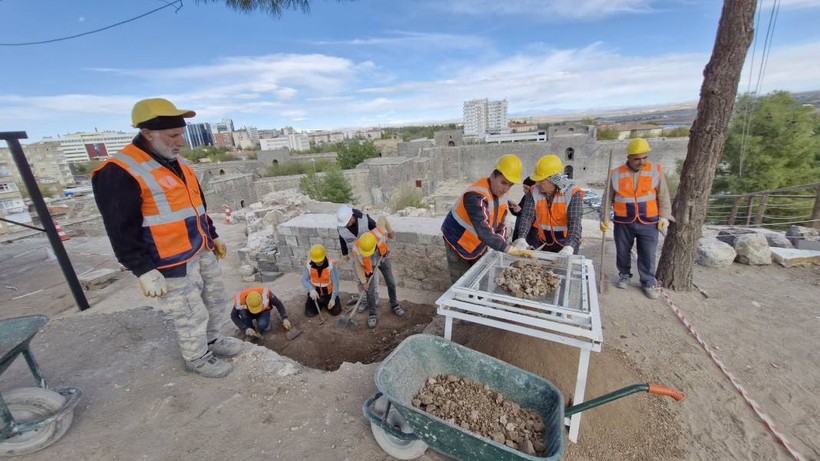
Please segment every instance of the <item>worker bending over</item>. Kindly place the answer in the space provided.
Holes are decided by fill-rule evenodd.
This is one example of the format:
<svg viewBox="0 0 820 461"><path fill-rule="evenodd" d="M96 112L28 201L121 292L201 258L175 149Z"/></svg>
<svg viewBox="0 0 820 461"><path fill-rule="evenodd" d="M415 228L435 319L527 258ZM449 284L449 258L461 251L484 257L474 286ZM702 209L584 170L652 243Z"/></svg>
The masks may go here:
<svg viewBox="0 0 820 461"><path fill-rule="evenodd" d="M305 317L312 317L318 314L318 309L324 308L332 315L340 315L341 309L338 294L335 289L340 286L338 271L333 260L327 258L325 247L321 245L315 245L310 249L309 258L302 273L302 284L308 294L305 304Z"/></svg>
<svg viewBox="0 0 820 461"><path fill-rule="evenodd" d="M230 315L233 322L249 339L260 339L264 333L270 329L271 309L275 306L281 319L283 328L287 331L291 329L291 324L283 303L269 289L262 287L243 289L235 296L232 310Z"/></svg>
<svg viewBox="0 0 820 461"><path fill-rule="evenodd" d="M377 288L378 282L375 271L378 268L384 276L387 287L392 312L398 316L405 316L405 311L398 303L396 291L396 285L390 262L388 258L387 233L390 225L385 218L380 218L376 227L363 235L356 240L352 248L353 259L356 273L359 281L365 288L367 307L369 314L367 322L369 328L375 328L378 322L376 313L377 301Z"/></svg>

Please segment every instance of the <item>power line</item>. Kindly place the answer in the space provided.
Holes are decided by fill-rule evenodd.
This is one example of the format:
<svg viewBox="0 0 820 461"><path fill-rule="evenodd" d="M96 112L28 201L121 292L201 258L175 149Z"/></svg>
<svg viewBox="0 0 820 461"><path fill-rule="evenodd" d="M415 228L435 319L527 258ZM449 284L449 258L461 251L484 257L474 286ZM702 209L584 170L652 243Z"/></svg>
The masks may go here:
<svg viewBox="0 0 820 461"><path fill-rule="evenodd" d="M155 13L168 7L179 5L175 10L176 12L183 7L182 0L175 0L170 3L140 15L111 25L98 29L70 36L34 42L10 43L0 43L0 46L23 46L47 44L76 38L92 34L110 29L142 18L151 14Z"/></svg>

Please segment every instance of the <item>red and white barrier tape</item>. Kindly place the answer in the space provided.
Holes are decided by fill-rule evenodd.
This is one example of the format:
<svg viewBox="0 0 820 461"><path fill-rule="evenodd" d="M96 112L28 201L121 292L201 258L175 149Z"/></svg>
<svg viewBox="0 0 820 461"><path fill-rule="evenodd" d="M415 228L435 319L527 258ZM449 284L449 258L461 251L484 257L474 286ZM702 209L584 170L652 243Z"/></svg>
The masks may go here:
<svg viewBox="0 0 820 461"><path fill-rule="evenodd" d="M664 299L668 305L691 333L737 390L769 430L773 434L777 441L781 443L795 460L800 461L805 461L808 459L798 452L795 448L775 426L773 420L749 394L737 379L717 357L713 350L709 347L701 337L695 330L693 325L685 318L680 310L674 303L665 290L661 288Z"/></svg>

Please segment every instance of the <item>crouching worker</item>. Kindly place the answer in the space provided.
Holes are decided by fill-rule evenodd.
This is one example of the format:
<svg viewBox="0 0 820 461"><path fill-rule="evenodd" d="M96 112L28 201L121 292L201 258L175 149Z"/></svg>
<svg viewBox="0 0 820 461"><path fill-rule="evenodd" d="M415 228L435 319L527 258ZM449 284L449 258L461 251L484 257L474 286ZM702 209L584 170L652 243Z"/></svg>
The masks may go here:
<svg viewBox="0 0 820 461"><path fill-rule="evenodd" d="M375 275L375 270L379 269L383 275L387 286L391 310L397 316L404 316L406 312L398 303L396 291L396 284L390 262L387 258L389 253L387 245L387 229L389 225L385 218L380 218L377 227L364 234L357 239L352 250L355 270L359 280L365 287L367 307L369 314L367 322L369 328L375 328L378 322L376 313L377 301L377 289L378 281L373 279Z"/></svg>
<svg viewBox="0 0 820 461"><path fill-rule="evenodd" d="M235 298L233 308L231 312L231 318L235 325L244 333L247 338L260 339L264 333L270 329L271 309L275 306L282 321L282 326L286 331L291 329L291 324L289 320L283 303L267 288L259 287L242 290Z"/></svg>
<svg viewBox="0 0 820 461"><path fill-rule="evenodd" d="M308 294L305 304L305 317L314 317L319 313L317 309L326 309L330 314L335 316L341 314L341 304L337 293L334 289L340 286L338 271L331 259L326 257L326 251L323 245L314 245L310 250L309 259L306 263L302 277L302 283Z"/></svg>

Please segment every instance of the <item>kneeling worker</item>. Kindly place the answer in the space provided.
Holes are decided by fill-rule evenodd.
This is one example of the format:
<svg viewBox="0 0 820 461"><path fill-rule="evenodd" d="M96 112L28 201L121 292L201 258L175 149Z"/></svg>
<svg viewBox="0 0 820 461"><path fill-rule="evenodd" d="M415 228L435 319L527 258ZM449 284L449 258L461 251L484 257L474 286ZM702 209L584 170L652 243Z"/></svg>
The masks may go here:
<svg viewBox="0 0 820 461"><path fill-rule="evenodd" d="M261 338L263 333L270 329L271 308L275 306L282 321L283 328L287 331L291 329L291 324L289 320L283 303L268 288L259 287L242 290L235 298L233 308L231 312L231 318L235 325L249 338Z"/></svg>
<svg viewBox="0 0 820 461"><path fill-rule="evenodd" d="M335 288L340 286L338 271L331 259L326 257L325 247L321 245L314 245L310 250L309 259L306 263L302 277L302 283L308 294L305 304L305 317L314 317L319 313L316 307L326 309L332 315L339 315L341 311L341 305Z"/></svg>
<svg viewBox="0 0 820 461"><path fill-rule="evenodd" d="M396 285L390 262L387 258L389 253L387 246L387 235L385 230L388 225L385 218L380 218L377 227L358 238L354 244L352 251L355 269L359 280L365 287L367 307L369 314L367 322L369 328L375 328L378 322L376 314L377 300L376 292L378 281L373 279L375 275L375 270L379 269L384 276L388 291L389 299L392 312L398 316L404 316L406 312L398 303L396 291Z"/></svg>

